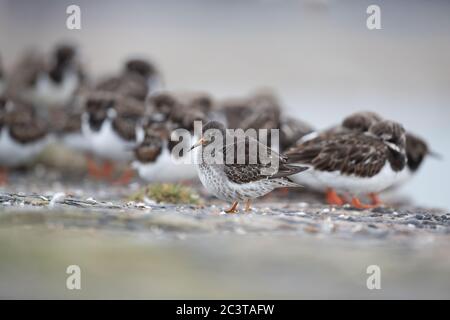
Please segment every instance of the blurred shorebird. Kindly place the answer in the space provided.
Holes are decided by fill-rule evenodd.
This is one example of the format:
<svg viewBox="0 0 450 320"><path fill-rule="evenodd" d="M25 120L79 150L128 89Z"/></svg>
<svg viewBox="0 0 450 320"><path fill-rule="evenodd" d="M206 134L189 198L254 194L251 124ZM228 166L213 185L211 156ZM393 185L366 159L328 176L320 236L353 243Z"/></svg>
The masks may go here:
<svg viewBox="0 0 450 320"><path fill-rule="evenodd" d="M368 133L371 126L383 120L383 117L374 112L368 111L360 111L345 117L341 124L322 131L315 131L306 135L300 139L299 144L318 137L324 138L335 134L350 133ZM398 187L406 182L416 173L426 157L427 156L431 156L437 158L441 158L438 154L430 150L426 142L421 138L409 132L406 132L406 142L405 149L407 160L407 170L402 170L396 180L398 181L391 187ZM316 186L309 186L317 191L326 192L326 198L330 204L335 204L333 199L336 199L335 195L335 191L331 188L324 189L323 187L319 188ZM378 198L371 196L373 203L377 203L379 202Z"/></svg>
<svg viewBox="0 0 450 320"><path fill-rule="evenodd" d="M73 45L63 44L57 46L48 58L35 52L28 52L12 71L8 87L8 95L25 102L41 107L52 108L54 107L61 108L67 105L73 98L75 94L82 86L85 80L85 74L80 65L77 50Z"/></svg>
<svg viewBox="0 0 450 320"><path fill-rule="evenodd" d="M125 164L133 160L133 150L143 138L141 121L145 113L145 108L144 103L135 99L113 94L108 92L92 92L85 102L85 111L82 117L82 132L89 142L92 153L105 161L103 171L100 176L110 177L113 169L113 162L120 162ZM116 183L128 183L133 175L131 170L126 170ZM94 176L99 175L96 172L95 166L92 162L89 166Z"/></svg>
<svg viewBox="0 0 450 320"><path fill-rule="evenodd" d="M223 115L226 127L230 129L241 129L246 130L251 128L254 129L273 129L278 128L280 120L281 111L281 107L277 97L272 91L266 90L261 90L248 97L228 99L222 102L219 108Z"/></svg>
<svg viewBox="0 0 450 320"><path fill-rule="evenodd" d="M151 105L145 120L144 131L145 136L143 140L135 149L135 160L132 165L138 172L140 177L147 181L158 181L181 182L188 181L195 178L197 174L195 167L191 160L191 154L186 152L191 145L191 140L200 137L194 137L194 122L199 121L205 123L209 117L209 113L212 107L212 101L208 94L190 92L180 93L176 93L162 92L150 98ZM189 133L189 137L180 135L177 129L182 129L187 130L183 133Z"/></svg>
<svg viewBox="0 0 450 320"><path fill-rule="evenodd" d="M137 171L140 177L145 180L151 182L184 182L195 178L197 174L195 167L190 158L191 154L187 153L179 154L172 153L176 144L170 141L171 128L169 128L170 123L154 123L144 127L144 140L134 149L135 159L132 164ZM187 150L190 145L191 139L181 142Z"/></svg>
<svg viewBox="0 0 450 320"><path fill-rule="evenodd" d="M286 154L299 164L312 168L301 175L291 177L294 181L319 191L327 191L327 203L341 205L345 202L337 193L352 197L352 206L359 208L369 208L373 206L362 204L358 197L362 195L370 195L374 206L379 205L378 193L392 186L398 182L404 172L408 170L406 152L406 135L403 126L395 122L382 120L371 125L368 130L363 132L356 130L337 130L323 134L319 134L314 138L307 139L291 149Z"/></svg>
<svg viewBox="0 0 450 320"><path fill-rule="evenodd" d="M48 124L42 119L38 115L33 107L22 103L18 103L4 98L0 98L0 184L7 183L7 169L16 167L27 163L33 160L45 147L48 144L50 137L48 130Z"/></svg>
<svg viewBox="0 0 450 320"><path fill-rule="evenodd" d="M190 148L191 150L196 149L196 164L199 177L204 187L218 198L226 201L233 202L232 207L224 212L233 213L237 212L237 206L240 201L246 201L245 211L250 211L251 200L262 196L270 192L276 188L285 187L299 187L287 177L302 172L308 167L291 165L289 158L280 155L274 151L250 137L245 137L244 141L245 145L238 146L243 142L235 141L226 145L227 138L227 133L224 125L216 121L209 121L202 129L202 136L200 140ZM257 147L259 152L262 147L270 159L276 161L277 166L271 166L273 162L262 161L258 155L255 162L250 162L252 149L251 144ZM210 155L208 147L213 142L218 144L219 148L214 155L219 162L210 162L208 159ZM245 162L241 164L238 159L239 155L239 151L245 146ZM227 160L229 153L233 153L233 158L230 164Z"/></svg>
<svg viewBox="0 0 450 320"><path fill-rule="evenodd" d="M136 99L144 102L148 96L162 89L163 85L162 76L156 68L151 62L141 59L130 59L125 64L121 74L107 78L97 84L95 90L111 92L117 94Z"/></svg>
<svg viewBox="0 0 450 320"><path fill-rule="evenodd" d="M248 97L235 99L228 99L222 102L218 110L222 114L222 118L218 117L218 121L223 120L227 128L234 129L243 129L244 131L248 129L266 129L270 131L272 129L279 129L279 145L271 140L273 136L269 135L268 144L274 151L284 151L295 144L302 137L314 131L313 127L303 121L290 116L283 115L281 105L277 96L270 90L260 90Z"/></svg>

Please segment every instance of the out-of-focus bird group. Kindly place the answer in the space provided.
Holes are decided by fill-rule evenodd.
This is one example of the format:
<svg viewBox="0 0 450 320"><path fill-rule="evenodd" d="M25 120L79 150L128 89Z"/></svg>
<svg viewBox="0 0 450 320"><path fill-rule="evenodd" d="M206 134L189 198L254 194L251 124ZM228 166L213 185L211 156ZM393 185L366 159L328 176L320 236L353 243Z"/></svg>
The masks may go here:
<svg viewBox="0 0 450 320"><path fill-rule="evenodd" d="M286 115L276 95L270 90L257 91L247 97L233 98L217 101L206 92L175 92L165 88L163 74L153 62L143 59L128 59L118 74L103 77L97 82L84 68L76 46L62 43L45 54L28 52L7 70L0 64L0 184L7 185L9 169L31 163L50 143L62 145L86 155L86 170L92 178L116 184L128 184L136 171L142 179L150 182L163 181L178 182L197 178L197 173L205 187L219 198L233 202L229 212L235 212L238 201L249 201L279 187L300 185L326 194L327 203L341 205L347 202L356 207L364 208L380 204L378 193L403 183L418 170L426 156L432 154L424 140L405 130L401 124L388 120L373 112L360 112L350 115L333 127L318 131L305 121ZM171 158L172 151L178 142L173 139L174 129L186 129L194 136L194 121L201 121L205 128L217 129L226 136L225 129L279 129L279 145L270 144L271 152L279 158L280 165L275 173L262 174L263 164L229 164L213 166L173 162ZM195 139L201 141L200 145L208 146L210 136L203 130ZM117 162L128 168L113 178L114 166ZM367 206L360 201L359 196L368 196L372 203ZM187 153L181 153L178 158L189 157ZM308 110L302 110L302 114L307 116ZM195 140L182 142L193 144ZM197 155L201 161L202 154Z"/></svg>

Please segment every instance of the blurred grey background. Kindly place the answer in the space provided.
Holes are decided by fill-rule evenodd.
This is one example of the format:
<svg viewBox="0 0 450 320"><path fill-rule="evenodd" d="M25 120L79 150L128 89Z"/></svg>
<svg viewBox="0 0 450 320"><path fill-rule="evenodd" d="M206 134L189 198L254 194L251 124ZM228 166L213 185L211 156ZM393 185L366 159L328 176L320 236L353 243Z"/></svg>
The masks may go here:
<svg viewBox="0 0 450 320"><path fill-rule="evenodd" d="M5 65L10 66L24 49L32 47L48 51L57 41L70 40L80 45L86 65L94 76L116 71L128 55L143 55L154 59L163 71L168 88L206 90L218 98L230 96L244 95L261 86L275 88L290 113L321 127L334 124L351 112L363 109L377 111L385 116L402 122L406 128L426 138L434 150L445 156L443 161L428 159L419 173L402 191L423 205L450 207L447 184L450 179L448 138L450 113L450 2L402 0L393 1L273 0L221 1L195 0L173 1L112 1L0 0L0 54ZM82 30L66 30L66 7L71 4L79 4L82 14ZM366 26L366 10L369 4L378 4L381 8L382 30L368 30Z"/></svg>

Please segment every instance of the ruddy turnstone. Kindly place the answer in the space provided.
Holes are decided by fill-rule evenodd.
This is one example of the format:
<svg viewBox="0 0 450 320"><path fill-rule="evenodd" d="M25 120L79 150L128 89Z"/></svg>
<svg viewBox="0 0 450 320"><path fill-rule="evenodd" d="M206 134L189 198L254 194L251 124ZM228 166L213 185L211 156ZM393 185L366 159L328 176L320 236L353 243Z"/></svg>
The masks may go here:
<svg viewBox="0 0 450 320"><path fill-rule="evenodd" d="M224 121L229 128L240 128L244 130L251 129L269 129L279 129L279 145L273 142L270 136L268 144L272 149L284 151L296 144L298 140L314 131L313 127L304 121L290 116L283 115L280 102L276 95L272 92L267 90L260 90L246 99L230 99L223 102L219 109L223 114Z"/></svg>
<svg viewBox="0 0 450 320"><path fill-rule="evenodd" d="M191 158L192 154L186 152L191 145L192 140L199 140L199 136L195 137L194 126L195 121L206 122L212 106L212 101L209 95L197 93L174 93L164 92L156 95L151 98L152 107L146 120L147 123L144 128L145 136L144 140L135 150L135 155L136 159L133 163L133 167L138 171L140 177L148 181L187 181L195 178L197 175L196 169ZM177 130L184 129L182 133Z"/></svg>
<svg viewBox="0 0 450 320"><path fill-rule="evenodd" d="M135 160L132 165L137 171L140 177L146 181L155 182L181 182L190 180L195 178L197 174L193 162L188 158L191 154L178 154L172 153L175 144L171 144L170 138L171 132L169 122L163 123L155 123L147 124L144 129L145 134L144 139L135 149ZM191 138L187 141L181 141L188 149L191 144Z"/></svg>
<svg viewBox="0 0 450 320"><path fill-rule="evenodd" d="M170 115L169 118L175 128L183 128L192 132L194 128L194 121L200 121L207 122L207 119L210 119L213 106L213 101L209 94L197 92L182 92L174 94L177 102Z"/></svg>
<svg viewBox="0 0 450 320"><path fill-rule="evenodd" d="M143 140L135 150L135 160L132 165L137 171L142 179L149 181L185 182L194 179L198 174L191 158L192 154L186 152L192 144L192 140L199 140L199 136L195 137L194 126L195 120L205 123L212 108L212 100L207 94L191 92L161 92L150 97L150 108L147 112L144 128L145 136ZM179 129L184 129L180 134Z"/></svg>
<svg viewBox="0 0 450 320"><path fill-rule="evenodd" d="M323 137L334 134L338 133L361 132L359 133L367 132L372 125L384 119L381 116L374 112L368 111L359 111L361 112L356 112L344 118L340 124L333 126L324 130L316 130L309 133L300 138L300 140L296 142L301 143L313 139L319 136Z"/></svg>
<svg viewBox="0 0 450 320"><path fill-rule="evenodd" d="M421 138L407 130L406 135L406 145L405 147L407 159L407 166L409 170L402 171L401 177L396 185L402 184L410 179L422 164L425 157L429 155L438 158L441 156L430 150L426 142ZM340 126L336 126L321 133L324 134L328 134L338 132L349 132L353 131L360 132L367 132L372 125L383 120L383 117L376 113L369 111L364 111L360 112L357 112L345 118Z"/></svg>
<svg viewBox="0 0 450 320"><path fill-rule="evenodd" d="M358 197L362 195L370 195L374 205L379 205L377 194L398 182L403 172L407 170L406 143L405 131L402 125L388 120L382 120L371 125L367 132L352 131L331 133L307 140L288 151L287 155L301 165L308 166L312 169L301 175L291 177L294 181L320 191L331 189L333 191L327 193L327 201L332 204L342 205L344 202L337 194L350 195L352 198L352 206L359 208L368 208L372 206L362 204Z"/></svg>
<svg viewBox="0 0 450 320"><path fill-rule="evenodd" d="M148 116L150 121L155 122L165 122L169 120L171 116L175 111L177 107L178 102L174 95L167 91L161 91L150 96L148 100Z"/></svg>
<svg viewBox="0 0 450 320"><path fill-rule="evenodd" d="M212 110L213 102L211 97L207 93L191 92L177 92L161 91L154 94L149 98L149 105L148 114L150 119L155 122L160 122L169 121L175 125L175 127L179 127L191 130L193 127L193 122L196 120L203 120L210 117L209 116Z"/></svg>
<svg viewBox="0 0 450 320"><path fill-rule="evenodd" d="M65 146L76 151L85 152L91 151L91 146L90 141L83 132L82 127L82 118L84 111L82 107L83 104L79 104L74 101L63 109L54 111L50 117L53 123L54 131L61 142Z"/></svg>
<svg viewBox="0 0 450 320"><path fill-rule="evenodd" d="M273 138L271 130L280 128L281 107L277 97L271 90L260 90L246 98L234 99L227 99L219 106L219 110L222 114L222 117L227 128L234 129L241 129L245 131L249 129L259 130L264 129L268 130L268 134L267 139L264 143L276 152L280 152L279 138L280 138L279 134L276 140ZM220 116L213 119L216 119L221 120Z"/></svg>
<svg viewBox="0 0 450 320"><path fill-rule="evenodd" d="M102 81L96 86L96 90L112 92L129 97L131 97L144 102L148 96L162 89L162 79L160 74L154 65L147 61L140 59L133 59L127 61L125 64L124 69L120 75L108 78Z"/></svg>
<svg viewBox="0 0 450 320"><path fill-rule="evenodd" d="M77 91L85 80L85 75L80 65L77 52L75 46L63 44L56 47L52 54L50 59L46 59L44 56L30 52L21 60L11 73L11 79L8 92L12 96L16 98L40 107L63 107L71 101Z"/></svg>
<svg viewBox="0 0 450 320"><path fill-rule="evenodd" d="M234 129L241 129L246 130L250 128L257 129L273 129L278 128L280 120L281 108L277 98L271 91L261 90L246 98L227 99L220 104L219 110L223 113L227 128Z"/></svg>
<svg viewBox="0 0 450 320"><path fill-rule="evenodd" d="M279 187L296 187L300 186L289 180L288 176L305 171L307 167L291 165L288 158L280 155L251 137L242 137L226 145L228 133L224 125L216 121L209 121L202 129L202 138L190 148L196 150L196 164L200 180L206 189L220 199L233 202L232 207L224 212L231 213L237 212L238 201L246 201L245 211L250 210L250 201L266 194ZM262 150L273 162L264 161L258 156ZM238 159L244 155L244 163ZM208 148L211 144L212 149Z"/></svg>
<svg viewBox="0 0 450 320"><path fill-rule="evenodd" d="M49 135L47 130L48 126L46 122L38 116L33 107L21 103L13 102L4 98L0 98L0 183L5 183L7 180L7 168L16 167L27 163L31 161L42 151L49 141Z"/></svg>
<svg viewBox="0 0 450 320"><path fill-rule="evenodd" d="M374 112L368 111L361 111L352 114L346 117L342 122L341 126L330 130L330 132L347 132L352 131L363 132L367 132L373 124L377 123L383 120L381 116Z"/></svg>
<svg viewBox="0 0 450 320"><path fill-rule="evenodd" d="M91 151L98 157L105 160L105 165L103 175L110 176L113 168L111 161L126 163L130 162L133 158L133 150L144 136L142 132L141 124L141 120L145 112L145 107L143 103L135 99L114 94L107 92L94 92L86 101L86 110L82 117L82 133L89 139L91 147ZM120 179L115 182L127 183L132 177L132 170L126 170Z"/></svg>

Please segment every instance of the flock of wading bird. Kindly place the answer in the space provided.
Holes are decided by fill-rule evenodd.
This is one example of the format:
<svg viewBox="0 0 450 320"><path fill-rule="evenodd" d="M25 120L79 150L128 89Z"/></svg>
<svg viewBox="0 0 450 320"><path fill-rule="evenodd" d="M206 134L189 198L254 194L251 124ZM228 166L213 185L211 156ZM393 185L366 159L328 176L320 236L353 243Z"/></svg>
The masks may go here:
<svg viewBox="0 0 450 320"><path fill-rule="evenodd" d="M162 75L153 63L144 59L128 59L120 72L94 81L82 66L77 47L62 43L46 54L29 51L6 72L0 65L0 185L8 186L8 170L31 163L49 143L56 143L86 154L87 171L91 177L115 183L129 183L136 171L142 179L150 182L163 181L174 182L194 179L198 175L205 188L219 198L233 203L226 212L236 212L238 202L246 202L245 210L250 210L250 201L280 187L302 187L325 193L327 203L334 205L349 203L354 207L363 209L381 205L378 193L404 183L419 169L426 155L434 155L424 141L395 121L388 120L373 112L359 112L348 116L339 124L324 130L318 130L302 120L285 115L276 96L271 91L259 91L247 97L214 101L209 94L200 92L175 92L165 89ZM277 162L276 170L267 170L270 164L258 160L253 162L209 163L202 161L207 146L218 139L225 139L229 133L227 129L279 129L279 144L271 143L270 148L257 140L258 147L265 148L271 159ZM172 155L172 151L178 142L171 139L171 133L181 128L194 134L194 120L203 123L201 134L197 134L188 152ZM127 164L127 169L113 179L113 164ZM173 157L185 157L189 155L197 160L190 164L174 162ZM220 152L224 156L236 147L235 143L224 145ZM254 138L246 137L244 143L252 142Z"/></svg>

